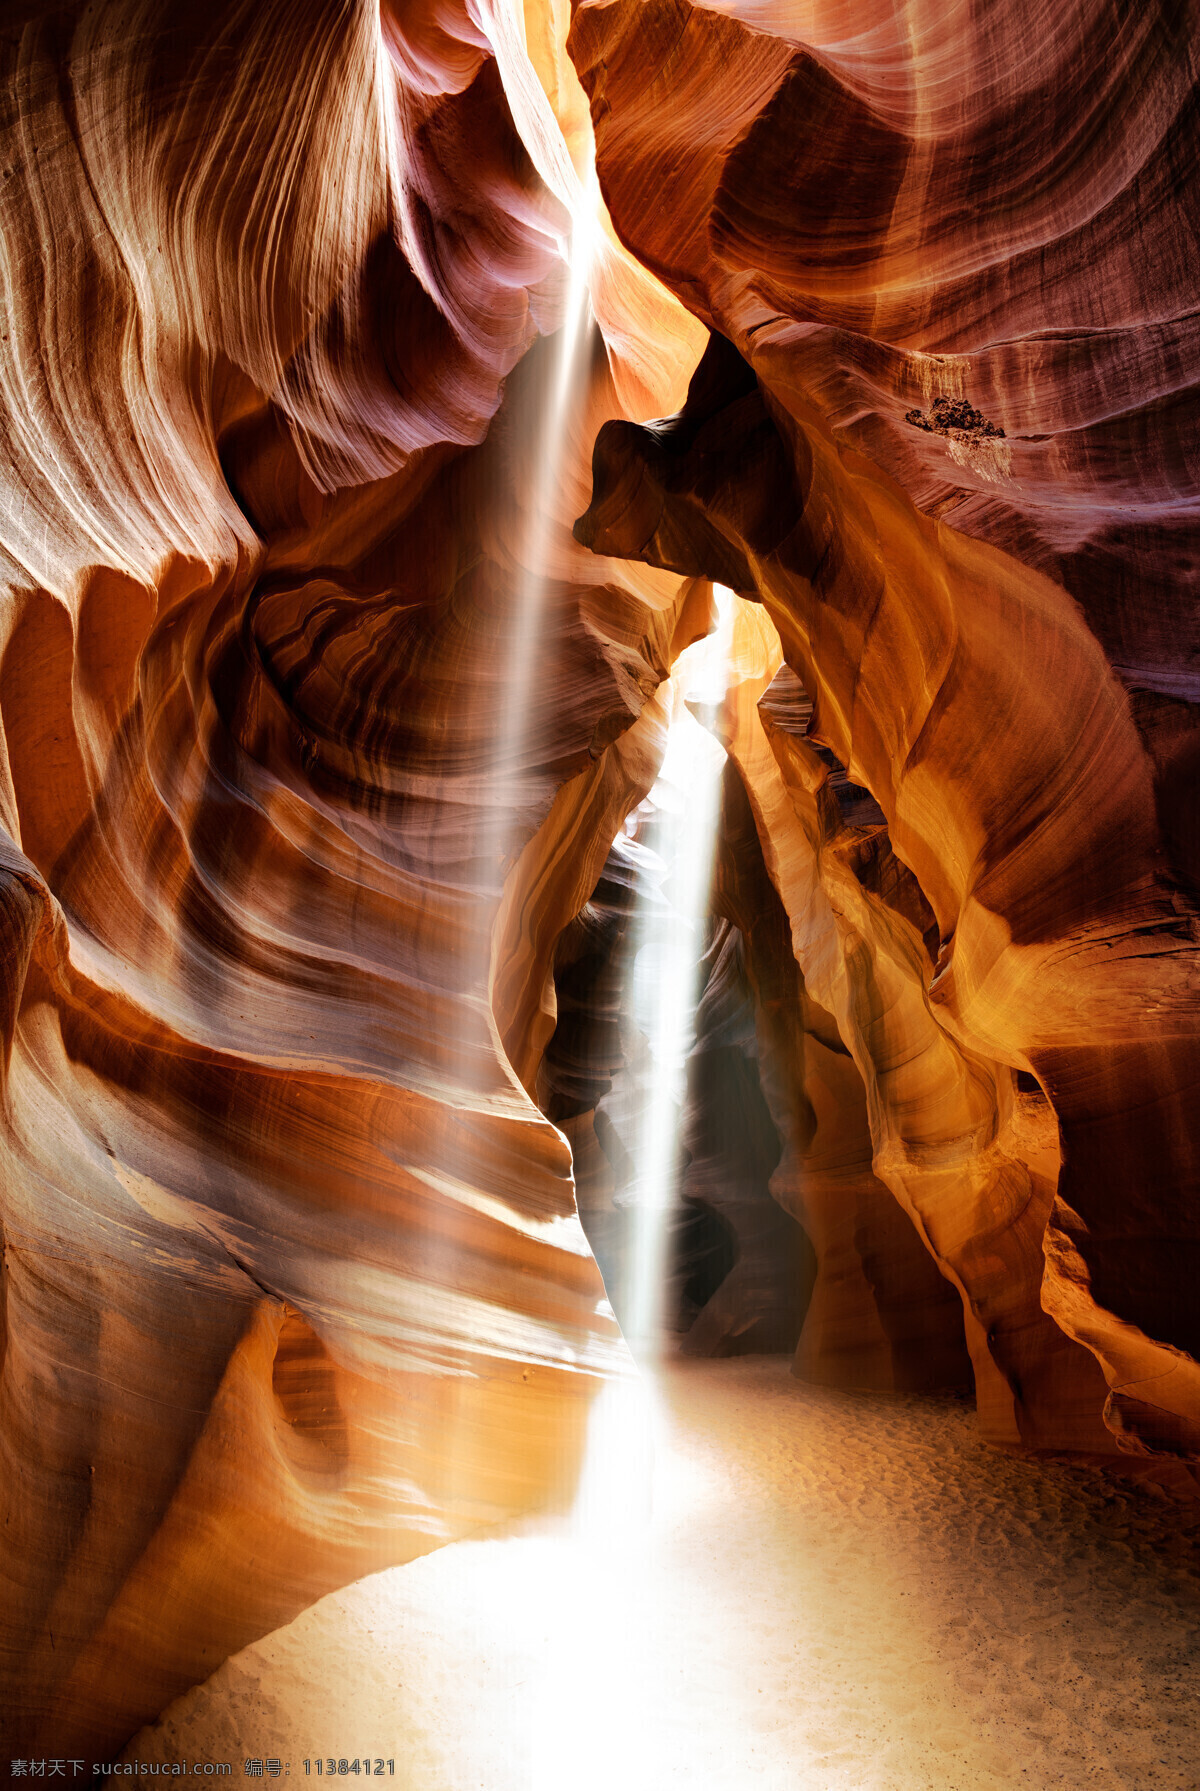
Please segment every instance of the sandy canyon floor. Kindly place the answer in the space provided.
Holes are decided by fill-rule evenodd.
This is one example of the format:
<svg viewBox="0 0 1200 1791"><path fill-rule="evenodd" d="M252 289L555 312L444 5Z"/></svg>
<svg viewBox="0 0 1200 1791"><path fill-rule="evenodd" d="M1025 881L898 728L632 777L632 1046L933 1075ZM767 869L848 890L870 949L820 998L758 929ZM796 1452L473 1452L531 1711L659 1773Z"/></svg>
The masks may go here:
<svg viewBox="0 0 1200 1791"><path fill-rule="evenodd" d="M1200 1785L1200 1588L1196 1515L1164 1498L1073 1466L1009 1457L982 1444L966 1401L834 1393L796 1383L784 1357L669 1364L653 1393L618 1393L601 1415L576 1517L457 1544L328 1597L287 1627L241 1652L131 1743L126 1760L229 1760L241 1780L247 1758L278 1756L294 1783L317 1758L390 1758L403 1791L883 1791L1011 1791L1011 1787L1191 1791Z"/></svg>

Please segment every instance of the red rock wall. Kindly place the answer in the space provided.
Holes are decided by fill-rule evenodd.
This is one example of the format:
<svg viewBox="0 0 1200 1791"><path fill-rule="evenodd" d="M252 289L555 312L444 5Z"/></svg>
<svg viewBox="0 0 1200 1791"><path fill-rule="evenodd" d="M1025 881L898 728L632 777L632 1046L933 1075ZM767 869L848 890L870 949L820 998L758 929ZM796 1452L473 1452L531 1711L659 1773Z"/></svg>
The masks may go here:
<svg viewBox="0 0 1200 1791"><path fill-rule="evenodd" d="M1195 710L1195 488L1187 443L1197 410L1187 358L1194 344L1196 108L1189 15L1011 7L875 9L583 4L576 6L570 47L592 102L601 188L623 240L741 353L709 356L681 419L652 433L612 424L596 447L596 495L579 533L597 549L722 579L762 602L815 709L812 733L879 802L894 850L936 917L935 953L872 892L821 811L822 768L812 750L745 716L741 749L761 770L758 822L807 984L824 990L867 1086L875 1164L963 1292L982 1404L994 1429L1044 1444L1196 1459L1200 1436L1196 917L1188 859ZM1042 1091L1016 1100L1013 1071Z"/></svg>
<svg viewBox="0 0 1200 1791"><path fill-rule="evenodd" d="M537 1007L560 931L584 900L624 810L654 775L656 726L636 720L678 647L708 614L678 579L605 568L572 543L594 431L629 398L669 409L698 329L617 250L601 245L594 270L600 319L547 480L545 440L556 380L574 169L511 15L317 2L307 7L116 5L10 16L3 47L3 596L0 600L0 923L4 930L0 1478L0 1708L12 1754L112 1748L230 1652L337 1585L568 1487L592 1386L625 1358L574 1208L570 1151L521 1086L545 1042ZM527 713L506 721L521 592L542 603Z"/></svg>
<svg viewBox="0 0 1200 1791"><path fill-rule="evenodd" d="M335 1585L569 1486L591 1387L626 1360L575 1213L572 1150L534 1104L562 966L617 829L656 775L665 709L653 694L709 617L709 577L747 595L722 723L760 855L720 888L754 994L762 1095L783 1150L771 1189L812 1236L817 1273L797 1362L829 1383L918 1386L960 1374L963 1325L989 1434L1010 1442L1196 1461L1196 897L1195 126L1190 13L1020 7L576 5L569 63L562 6L321 0L192 8L119 0L93 7L10 7L1 48L0 918L4 1112L0 1146L0 1708L11 1753L109 1749L227 1654ZM591 221L594 331L563 415L554 334L567 314L571 212ZM708 1315L714 1348L766 1309L749 1239L769 1209L745 1203L742 1274ZM703 363L682 420L646 433L627 422L677 410L709 325L736 347ZM785 659L816 708L804 735L769 693ZM598 434L597 488L583 547L571 539ZM572 1130L581 1184L599 1170L583 1107ZM606 211L587 197L589 98ZM840 766L880 811L838 808Z"/></svg>

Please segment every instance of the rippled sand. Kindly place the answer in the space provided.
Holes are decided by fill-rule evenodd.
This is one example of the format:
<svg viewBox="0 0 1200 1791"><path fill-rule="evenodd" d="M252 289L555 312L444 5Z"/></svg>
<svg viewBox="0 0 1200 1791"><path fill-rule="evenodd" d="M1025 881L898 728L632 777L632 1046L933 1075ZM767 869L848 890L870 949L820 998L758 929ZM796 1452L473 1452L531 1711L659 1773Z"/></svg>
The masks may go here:
<svg viewBox="0 0 1200 1791"><path fill-rule="evenodd" d="M1200 1600L1195 1511L1078 1468L1003 1455L980 1443L967 1402L834 1393L797 1384L782 1357L672 1364L663 1374L649 1422L655 1438L652 1500L647 1500L642 1406L627 1396L607 1410L579 1520L458 1544L327 1598L289 1626L242 1652L140 1735L124 1757L146 1761L231 1760L240 1779L246 1758L280 1757L295 1780L317 1756L394 1760L392 1783L411 1791L630 1791L1011 1791L1012 1786L1184 1791L1200 1786L1200 1718L1196 1695Z"/></svg>

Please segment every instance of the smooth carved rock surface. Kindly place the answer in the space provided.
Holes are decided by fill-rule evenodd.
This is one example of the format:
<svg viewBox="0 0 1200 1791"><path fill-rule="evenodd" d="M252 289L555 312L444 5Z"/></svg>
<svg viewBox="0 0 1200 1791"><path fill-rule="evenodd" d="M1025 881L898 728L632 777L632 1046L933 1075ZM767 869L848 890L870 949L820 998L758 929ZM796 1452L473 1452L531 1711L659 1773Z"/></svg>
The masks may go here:
<svg viewBox="0 0 1200 1791"><path fill-rule="evenodd" d="M3 945L3 1127L0 1136L0 1709L11 1754L110 1750L218 1661L339 1584L556 1494L570 1482L591 1387L627 1363L574 1203L604 1188L595 1041L571 1061L557 1006L604 916L613 840L656 778L674 659L711 625L710 578L744 593L722 733L731 756L716 905L743 958L714 956L704 1034L716 1064L731 991L753 993L759 1092L780 1151L771 1190L811 1236L816 1274L797 1363L830 1384L908 1387L958 1378L964 1329L989 1434L1054 1448L1197 1456L1196 814L1195 121L1190 15L1034 8L577 5L568 60L564 8L487 0L178 6L12 6L1 43L0 937ZM696 1318L706 1348L782 1319L764 1258L791 1225L761 1199L772 1139L755 1107L755 1175L735 1189L705 1109L692 1115L696 1187L724 1198L742 1262ZM573 314L566 250L572 215L587 218L594 327L565 380L554 336ZM627 420L677 411L710 325L736 346L703 361L682 418L642 431ZM583 548L572 537L598 435L597 483ZM587 195L589 97L606 209Z"/></svg>
<svg viewBox="0 0 1200 1791"><path fill-rule="evenodd" d="M610 423L596 443L594 500L576 530L593 547L695 575L706 570L763 603L760 671L742 651L731 733L807 987L832 1014L867 1088L875 1166L962 1292L981 1408L992 1435L1049 1446L1183 1456L1200 1454L1200 1343L1195 1292L1197 1135L1193 1092L1200 1065L1195 906L1168 872L1155 796L1153 763L1101 647L1064 589L1007 554L922 515L892 478L841 441L796 384L776 390L716 337L679 418L645 429ZM828 770L810 748L756 713L784 657L813 697L815 733L880 804L897 861L914 876L941 940L935 963L913 919L873 881L822 795ZM1014 1070L1035 1078L1045 1098L1016 1099Z"/></svg>
<svg viewBox="0 0 1200 1791"><path fill-rule="evenodd" d="M867 1091L860 1133L877 1180L890 1188L949 1283L959 1287L981 1418L993 1440L1085 1449L1103 1448L1106 1439L1097 1418L1104 1387L1092 1361L1066 1340L1039 1308L1040 1242L1059 1164L1057 1130L1044 1100L1017 1094L1010 1071L963 1050L938 1024L926 990L933 970L914 879L892 855L886 833L845 825L832 793L828 771L809 744L779 725L760 693L774 690L781 654L778 638L760 610L742 611L742 673L730 699L731 750L741 766L771 866L788 909L796 955L805 969L807 993L826 1010L826 1035L843 1044ZM953 1335L942 1316L943 1349L937 1349L939 1302L898 1249L896 1215L889 1246L878 1218L872 1279L884 1321L890 1300L921 1325L909 1354L928 1372L947 1357ZM844 1132L855 1105L844 1081L833 1101L812 1096L816 1112L831 1111ZM805 1199L824 1189L822 1177L802 1182ZM831 1206L844 1235L846 1194ZM860 1320L855 1335L871 1334Z"/></svg>
<svg viewBox="0 0 1200 1791"><path fill-rule="evenodd" d="M797 1373L817 1384L887 1391L970 1386L972 1369L964 1347L962 1311L953 1287L943 1278L917 1229L873 1170L866 1088L858 1062L831 1011L821 1002L794 956L792 927L767 859L778 878L778 841L765 852L759 836L760 799L751 742L761 741L761 725L747 701L762 687L755 674L771 670L776 658L764 661L758 615L743 605L734 639L734 690L724 714L724 735L732 757L726 772L722 835L714 903L742 927L748 977L754 996L761 1086L783 1147L769 1183L775 1199L802 1224L814 1257L796 1357ZM724 1306L730 1297L723 1287L715 1298Z"/></svg>
<svg viewBox="0 0 1200 1791"><path fill-rule="evenodd" d="M11 9L3 42L3 601L0 611L0 919L4 948L0 1459L0 1707L10 1752L102 1755L228 1654L336 1585L529 1505L569 1483L591 1387L627 1360L575 1212L570 1151L525 1093L547 1031L538 1007L559 933L586 898L622 816L654 778L659 724L640 714L682 644L708 626L708 589L595 561L572 543L593 435L607 415L668 409L681 398L700 328L617 248L600 241L592 264L600 331L585 340L568 415L555 410L573 169L565 140L507 9L269 6ZM533 581L540 620L516 731L510 718L519 603Z"/></svg>
<svg viewBox="0 0 1200 1791"><path fill-rule="evenodd" d="M1200 143L1194 3L1128 13L1104 0L1082 0L1051 12L1028 0L997 5L779 0L576 1L570 48L592 101L601 184L621 240L747 355L775 390L798 386L839 435L900 481L921 510L1000 547L1066 585L1125 681L1194 701L1200 698L1200 569L1196 441L1200 316L1196 310ZM1005 435L958 441L909 425L908 411L929 412L939 398L965 402Z"/></svg>
<svg viewBox="0 0 1200 1791"><path fill-rule="evenodd" d="M764 778L756 812L807 984L825 989L867 1083L876 1171L921 1222L934 1253L963 1288L982 1404L1001 1434L1005 1407L1028 1440L1093 1446L1101 1417L1112 1446L1194 1459L1200 1447L1198 1032L1195 837L1197 495L1194 471L1197 97L1192 9L1127 17L1112 8L846 8L579 1L569 45L592 101L599 177L618 234L741 354L712 352L681 418L643 433L613 425L596 447L596 499L579 532L595 547L723 580L762 601L815 710L811 732L879 802L897 861L912 874L937 923L936 958L869 893L827 824L811 749L774 731L746 743ZM1012 1070L1042 1093L1014 1098ZM1100 1380L1061 1339L1091 1352Z"/></svg>

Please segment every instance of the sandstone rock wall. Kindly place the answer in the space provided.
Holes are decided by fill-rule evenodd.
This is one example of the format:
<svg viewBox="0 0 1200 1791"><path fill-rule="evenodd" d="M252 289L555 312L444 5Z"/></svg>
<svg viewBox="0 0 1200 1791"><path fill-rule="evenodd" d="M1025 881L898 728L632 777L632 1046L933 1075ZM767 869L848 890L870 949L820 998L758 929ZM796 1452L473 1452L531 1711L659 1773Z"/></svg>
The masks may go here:
<svg viewBox="0 0 1200 1791"><path fill-rule="evenodd" d="M570 1151L521 1086L544 1041L537 1007L559 932L584 900L624 810L654 774L655 724L637 718L708 601L675 578L599 566L571 542L594 431L632 395L640 411L679 401L698 327L603 235L511 11L317 4L10 8L3 39L0 706L0 911L4 932L0 1465L0 1711L12 1754L114 1748L183 1687L335 1585L569 1488L591 1387L627 1361L574 1208ZM591 230L597 316L564 407L556 335L567 313L572 206ZM523 604L539 616L521 715L509 714Z"/></svg>
<svg viewBox="0 0 1200 1791"><path fill-rule="evenodd" d="M1195 416L1194 389L1177 353L1194 336L1196 107L1190 15L1080 7L1050 21L1028 9L701 7L674 0L638 7L581 0L570 45L592 104L600 182L621 238L719 333L679 418L643 431L613 423L596 444L594 501L577 531L595 549L722 580L762 604L814 709L811 733L879 803L893 853L937 925L935 951L829 816L825 768L810 746L735 707L757 824L808 987L833 1015L866 1085L875 1166L962 1292L983 1413L994 1436L1195 1461L1200 1442L1197 1306L1197 915L1186 862L1194 708L1194 485L1179 419Z"/></svg>
<svg viewBox="0 0 1200 1791"><path fill-rule="evenodd" d="M3 1124L0 1130L0 1707L11 1752L114 1748L179 1690L330 1587L568 1488L592 1386L628 1365L573 1197L607 1198L596 1126L612 1042L588 1034L622 900L613 841L656 777L675 658L711 625L709 579L741 592L731 691L717 725L730 757L700 1058L745 1081L736 1149L716 1136L717 1081L690 1118L692 1193L730 1229L737 1261L698 1312L693 1347L728 1348L800 1317L769 1258L798 1221L814 1251L798 1367L834 1385L919 1386L961 1378L963 1331L992 1437L1193 1469L1200 1451L1197 959L1196 95L1194 9L1068 6L577 0L567 56L565 5L488 1L17 5L0 36L0 901ZM565 364L585 263L595 316ZM585 1015L573 1062L558 1003Z"/></svg>

